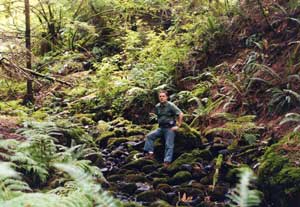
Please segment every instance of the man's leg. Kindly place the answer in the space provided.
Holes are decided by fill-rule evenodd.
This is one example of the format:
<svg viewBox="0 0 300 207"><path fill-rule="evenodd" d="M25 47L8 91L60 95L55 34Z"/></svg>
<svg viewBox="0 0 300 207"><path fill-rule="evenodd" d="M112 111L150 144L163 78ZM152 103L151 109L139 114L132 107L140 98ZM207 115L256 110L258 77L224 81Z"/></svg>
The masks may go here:
<svg viewBox="0 0 300 207"><path fill-rule="evenodd" d="M157 129L149 133L146 137L146 139L144 147L144 151L149 153L153 153L154 151L154 142L156 138L162 135L162 132L160 128Z"/></svg>
<svg viewBox="0 0 300 207"><path fill-rule="evenodd" d="M169 129L164 129L165 145L165 153L164 162L171 163L172 161L173 156L174 144L175 132L173 130Z"/></svg>

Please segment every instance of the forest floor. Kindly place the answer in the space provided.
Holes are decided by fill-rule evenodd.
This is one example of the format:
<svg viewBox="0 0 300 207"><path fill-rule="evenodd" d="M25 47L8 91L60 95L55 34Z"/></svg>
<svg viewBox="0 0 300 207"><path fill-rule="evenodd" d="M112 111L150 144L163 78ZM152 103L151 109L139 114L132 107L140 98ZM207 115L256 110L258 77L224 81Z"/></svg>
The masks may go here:
<svg viewBox="0 0 300 207"><path fill-rule="evenodd" d="M19 134L16 133L16 131L19 127L19 125L17 123L17 118L12 116L0 116L0 136L1 138L10 139L15 139L20 140L25 138Z"/></svg>

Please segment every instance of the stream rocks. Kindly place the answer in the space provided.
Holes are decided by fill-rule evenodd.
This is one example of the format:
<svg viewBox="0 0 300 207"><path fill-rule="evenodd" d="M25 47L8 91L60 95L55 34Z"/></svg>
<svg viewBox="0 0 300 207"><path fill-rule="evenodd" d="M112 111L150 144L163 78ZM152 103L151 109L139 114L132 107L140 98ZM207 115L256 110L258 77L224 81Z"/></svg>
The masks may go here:
<svg viewBox="0 0 300 207"><path fill-rule="evenodd" d="M146 134L149 133L149 127L138 126L122 118L108 122L100 121L98 127L100 132L96 142L99 147L102 148L103 156L106 166L101 170L109 183L108 190L114 193L116 197L124 201L126 206L134 206L136 202L143 206L221 206L225 206L226 196L232 182L230 176L225 177L232 167L224 162L216 177L216 155L220 154L223 150L228 150L223 154L224 159L231 153L226 146L219 143L203 144L201 135L194 129L184 124L177 133L176 137L174 155L174 160L167 169L162 166L162 160L164 149L164 141L160 139L155 140L155 160L147 159L143 156L143 147Z"/></svg>

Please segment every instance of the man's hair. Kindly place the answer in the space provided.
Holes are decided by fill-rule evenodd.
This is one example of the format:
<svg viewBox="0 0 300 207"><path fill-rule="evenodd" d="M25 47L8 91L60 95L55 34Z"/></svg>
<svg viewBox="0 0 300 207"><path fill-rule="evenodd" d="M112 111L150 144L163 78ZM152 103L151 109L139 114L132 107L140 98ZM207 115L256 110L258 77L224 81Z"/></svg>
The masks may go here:
<svg viewBox="0 0 300 207"><path fill-rule="evenodd" d="M158 93L158 95L162 93L163 93L167 96L168 96L168 92L165 90L160 90Z"/></svg>

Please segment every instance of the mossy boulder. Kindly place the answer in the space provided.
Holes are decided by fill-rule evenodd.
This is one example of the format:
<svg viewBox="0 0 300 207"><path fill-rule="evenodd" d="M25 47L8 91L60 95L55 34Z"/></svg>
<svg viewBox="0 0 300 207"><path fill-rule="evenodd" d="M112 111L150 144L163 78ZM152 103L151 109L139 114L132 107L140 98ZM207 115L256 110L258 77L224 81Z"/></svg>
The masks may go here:
<svg viewBox="0 0 300 207"><path fill-rule="evenodd" d="M175 159L184 153L200 147L202 143L200 133L195 129L188 126L187 124L183 123L181 127L176 132L175 142L174 151L174 159ZM164 153L164 147L165 149L164 143L164 139L157 139L155 142L155 153L158 157L162 157L163 159Z"/></svg>
<svg viewBox="0 0 300 207"><path fill-rule="evenodd" d="M210 161L213 158L209 150L203 149L205 150L196 149L195 150L183 154L179 157L173 162L171 164L168 169L168 171L179 171L182 165L187 164L191 164L199 162L201 163L204 160Z"/></svg>
<svg viewBox="0 0 300 207"><path fill-rule="evenodd" d="M125 180L129 182L143 182L141 183L145 182L149 182L147 178L146 178L144 174L130 174L125 176Z"/></svg>
<svg viewBox="0 0 300 207"><path fill-rule="evenodd" d="M95 124L94 120L92 118L93 115L91 114L76 114L75 117L77 120L77 122L81 123L83 125L91 125Z"/></svg>
<svg viewBox="0 0 300 207"><path fill-rule="evenodd" d="M191 173L187 171L180 171L178 172L170 179L168 183L173 185L177 185L190 180L192 177Z"/></svg>
<svg viewBox="0 0 300 207"><path fill-rule="evenodd" d="M151 204L150 207L172 207L172 205L171 205L165 201L161 200L160 200L158 201L157 201Z"/></svg>
<svg viewBox="0 0 300 207"><path fill-rule="evenodd" d="M127 194L130 195L134 194L137 189L137 185L134 183L120 183L118 187L118 189L122 192Z"/></svg>
<svg viewBox="0 0 300 207"><path fill-rule="evenodd" d="M135 160L134 160L130 162L123 166L123 168L130 169L138 169L138 170L142 168L144 166L152 164L155 164L155 161L147 159L141 159L143 158Z"/></svg>
<svg viewBox="0 0 300 207"><path fill-rule="evenodd" d="M159 184L156 186L156 189L164 191L166 193L171 192L172 189L170 185L163 183Z"/></svg>
<svg viewBox="0 0 300 207"><path fill-rule="evenodd" d="M164 177L165 178L154 178L153 181L153 187L156 188L157 188L158 185L163 184L167 184L168 182L168 178Z"/></svg>
<svg viewBox="0 0 300 207"><path fill-rule="evenodd" d="M95 140L96 144L103 148L107 146L108 142L109 139L113 137L115 137L115 133L112 131L108 131L104 132L101 134L100 135L96 140L96 142Z"/></svg>
<svg viewBox="0 0 300 207"><path fill-rule="evenodd" d="M109 123L102 120L99 120L97 125L97 129L99 132L101 134L107 131L109 131L109 130L111 126Z"/></svg>
<svg viewBox="0 0 300 207"><path fill-rule="evenodd" d="M300 188L300 148L299 150L300 142L300 132L295 132L297 133L292 133L286 136L279 142L269 147L263 156L261 160L261 164L258 171L258 179L260 188L264 191L264 194L267 200L269 200L273 206L278 207L293 207L299 206L300 198L299 200Z"/></svg>
<svg viewBox="0 0 300 207"><path fill-rule="evenodd" d="M160 190L148 190L150 191L146 191L138 194L136 198L138 200L136 201L150 202L148 203L154 202L158 200L166 200L167 198L167 197L166 193Z"/></svg>

